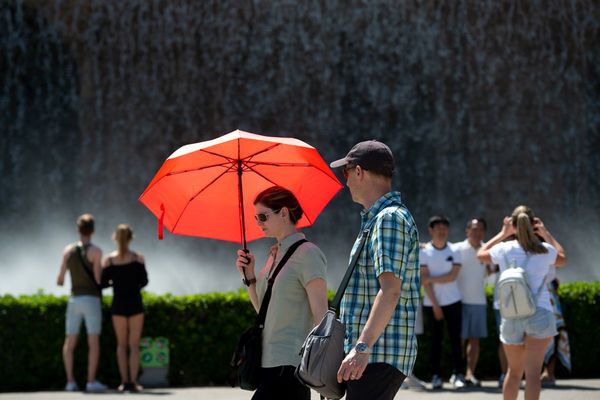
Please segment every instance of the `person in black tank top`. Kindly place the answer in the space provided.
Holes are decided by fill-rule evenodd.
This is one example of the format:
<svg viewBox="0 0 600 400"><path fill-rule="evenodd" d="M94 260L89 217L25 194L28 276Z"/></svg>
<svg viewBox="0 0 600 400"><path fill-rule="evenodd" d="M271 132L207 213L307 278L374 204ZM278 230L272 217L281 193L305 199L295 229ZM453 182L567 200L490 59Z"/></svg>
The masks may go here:
<svg viewBox="0 0 600 400"><path fill-rule="evenodd" d="M113 300L111 309L113 325L117 341L117 359L121 381L118 391L138 391L143 388L137 383L139 368L139 343L142 332L144 320L144 311L141 293L141 289L147 285L148 281L144 258L140 253L133 252L129 248L129 244L133 237L132 229L128 225L120 224L112 236L117 244L118 250L112 252L103 262L102 282L103 287L113 286Z"/></svg>
<svg viewBox="0 0 600 400"><path fill-rule="evenodd" d="M77 218L77 227L80 241L67 245L63 251L63 258L57 279L57 284L62 287L65 282L65 274L69 272L71 283L71 295L68 302L65 318L65 340L62 351L64 365L67 378L66 391L74 392L81 390L75 380L74 363L74 354L78 341L81 322L85 322L87 333L87 342L89 346L87 380L85 387L85 392L102 392L106 391L106 386L97 380L96 376L100 352L100 336L102 328L102 316L101 293L98 285L101 275L102 250L91 243L95 222L94 217L90 214L83 214Z"/></svg>

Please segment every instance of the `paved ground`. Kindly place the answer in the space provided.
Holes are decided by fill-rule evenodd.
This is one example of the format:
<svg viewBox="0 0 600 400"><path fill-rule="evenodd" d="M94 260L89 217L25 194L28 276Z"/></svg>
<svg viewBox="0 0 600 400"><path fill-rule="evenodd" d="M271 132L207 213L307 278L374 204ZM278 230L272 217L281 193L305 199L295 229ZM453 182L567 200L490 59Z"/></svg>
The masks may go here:
<svg viewBox="0 0 600 400"><path fill-rule="evenodd" d="M138 394L121 394L114 392L109 392L102 394L69 393L61 392L0 393L0 400L56 400L60 399L71 400L88 400L117 399L126 396L134 400L198 400L202 399L211 400L227 399L232 400L248 400L252 397L250 392L231 388L214 387L210 388L176 388L150 389ZM465 390L460 392L452 391L446 382L444 391L423 391L401 390L395 399L400 400L408 399L415 400L452 400L501 399L501 394L494 381L486 381L479 390ZM541 399L546 400L600 400L600 379L591 380L559 380L557 387L552 389L543 389ZM320 398L313 392L312 399L316 400ZM524 396L522 390L519 397L521 400Z"/></svg>

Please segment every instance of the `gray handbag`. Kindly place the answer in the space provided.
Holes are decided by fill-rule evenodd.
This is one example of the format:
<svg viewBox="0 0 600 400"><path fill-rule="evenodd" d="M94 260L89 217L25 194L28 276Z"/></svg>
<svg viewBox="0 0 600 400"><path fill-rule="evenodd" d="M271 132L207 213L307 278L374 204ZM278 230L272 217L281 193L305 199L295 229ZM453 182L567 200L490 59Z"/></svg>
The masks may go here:
<svg viewBox="0 0 600 400"><path fill-rule="evenodd" d="M337 383L337 373L345 355L344 348L345 325L337 317L337 310L363 247L369 233L369 229L363 231L359 245L333 300L327 312L321 321L307 336L300 351L301 361L295 371L295 375L300 382L320 393L322 398L333 399L341 399L345 393L345 384Z"/></svg>

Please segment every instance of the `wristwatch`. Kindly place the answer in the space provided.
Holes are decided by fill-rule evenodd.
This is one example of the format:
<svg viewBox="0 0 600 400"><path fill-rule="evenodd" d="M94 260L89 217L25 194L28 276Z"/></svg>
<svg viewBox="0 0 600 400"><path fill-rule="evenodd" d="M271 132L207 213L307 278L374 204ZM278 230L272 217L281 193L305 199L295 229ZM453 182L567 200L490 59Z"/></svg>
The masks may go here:
<svg viewBox="0 0 600 400"><path fill-rule="evenodd" d="M243 277L242 279L242 283L249 287L252 284L256 283L256 278L247 279Z"/></svg>
<svg viewBox="0 0 600 400"><path fill-rule="evenodd" d="M355 346L355 348L356 352L361 353L368 353L368 352L370 349L366 342L358 342Z"/></svg>

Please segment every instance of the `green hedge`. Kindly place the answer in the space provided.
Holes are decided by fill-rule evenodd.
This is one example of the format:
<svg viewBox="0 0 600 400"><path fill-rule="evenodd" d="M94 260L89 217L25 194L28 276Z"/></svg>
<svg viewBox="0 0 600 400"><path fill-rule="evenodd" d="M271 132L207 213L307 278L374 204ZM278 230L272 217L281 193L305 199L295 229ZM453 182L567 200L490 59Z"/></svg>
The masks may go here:
<svg viewBox="0 0 600 400"><path fill-rule="evenodd" d="M144 336L166 336L170 341L170 362L169 379L173 386L212 385L227 385L229 381L229 361L239 333L249 325L255 315L244 290L239 292L181 296L144 294L146 313ZM0 391L59 389L64 386L65 381L61 350L64 339L64 314L68 298L41 294L30 296L0 296L0 348L2 352L0 359ZM590 283L577 282L562 285L559 291L563 305L570 338L573 368L572 377L600 377L594 360L600 359L600 347L595 345L600 333L600 325L594 320L600 301L600 282ZM110 318L110 296L103 299L103 333L101 337L101 356L98 378L114 387L119 383L115 354L115 341ZM490 336L483 340L478 373L483 378L496 378L499 370L496 353L498 343L493 313L488 312L488 321ZM428 334L419 337L419 353L415 373L424 379L429 379ZM81 383L85 382L87 347L83 330L75 357L76 379ZM446 343L443 367L449 371L449 352ZM558 369L559 376L567 374L564 370ZM488 291L488 299L491 304L491 292Z"/></svg>

